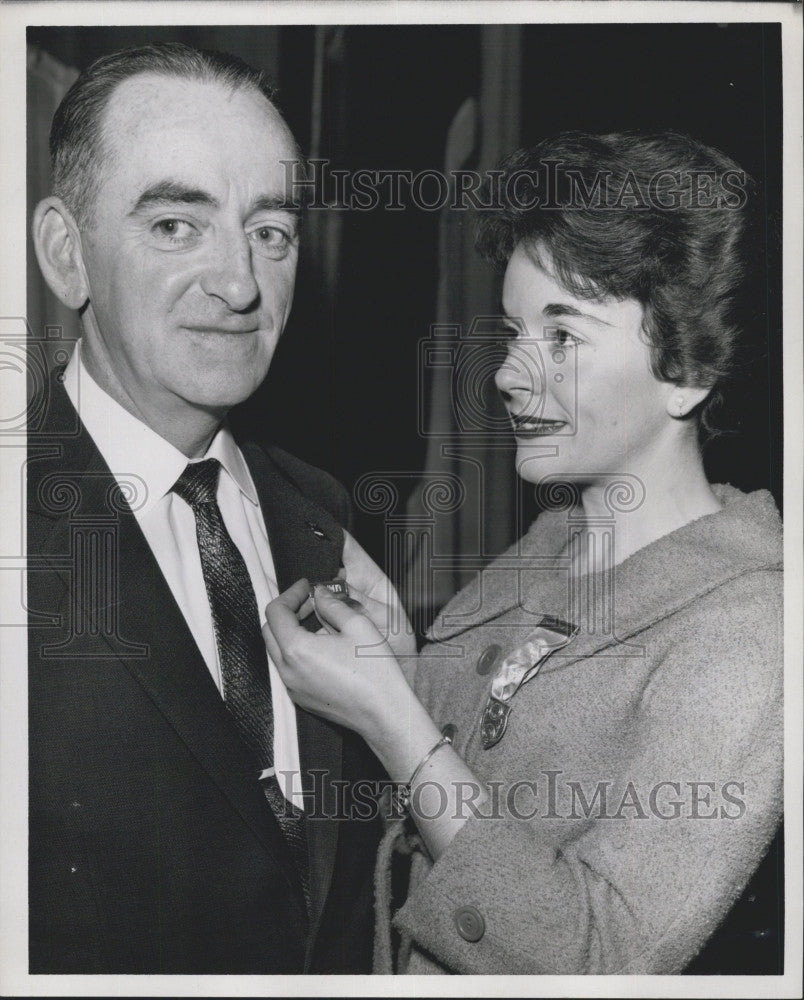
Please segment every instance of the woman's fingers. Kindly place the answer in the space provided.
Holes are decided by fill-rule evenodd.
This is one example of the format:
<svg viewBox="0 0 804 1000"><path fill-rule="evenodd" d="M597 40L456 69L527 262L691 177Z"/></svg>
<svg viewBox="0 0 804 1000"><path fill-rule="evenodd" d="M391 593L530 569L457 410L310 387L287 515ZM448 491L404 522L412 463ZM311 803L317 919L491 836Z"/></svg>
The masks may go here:
<svg viewBox="0 0 804 1000"><path fill-rule="evenodd" d="M301 609L305 602L309 597L309 581L303 577L286 590L280 594L276 601L288 608L295 614Z"/></svg>
<svg viewBox="0 0 804 1000"><path fill-rule="evenodd" d="M367 595L377 596L374 591L382 588L387 581L386 576L372 559L348 532L344 532L343 566L345 578L349 584L350 588L354 588Z"/></svg>
<svg viewBox="0 0 804 1000"><path fill-rule="evenodd" d="M267 620L262 629L262 635L269 657L281 672L284 665L284 661L281 650L271 630L270 625Z"/></svg>
<svg viewBox="0 0 804 1000"><path fill-rule="evenodd" d="M284 662L285 654L289 649L292 641L297 637L299 632L304 632L298 621L297 614L309 596L309 585L307 579L301 579L268 604L266 608L266 624L262 631L269 654L278 667Z"/></svg>
<svg viewBox="0 0 804 1000"><path fill-rule="evenodd" d="M297 617L300 622L305 620L315 610L313 602L308 594L308 596L297 612Z"/></svg>
<svg viewBox="0 0 804 1000"><path fill-rule="evenodd" d="M340 633L349 632L350 627L361 620L365 620L363 615L332 595L325 586L318 585L314 589L314 600L316 613L321 620L335 628Z"/></svg>
<svg viewBox="0 0 804 1000"><path fill-rule="evenodd" d="M309 603L310 595L308 581L302 578L266 606L266 623L263 634L269 654L277 665L289 663L293 658L293 649L300 653L300 648L311 635L299 623L299 613ZM328 627L339 633L351 634L356 637L374 639L375 628L369 619L333 596L325 586L319 585L315 587L312 605L320 620ZM371 634L367 635L367 628Z"/></svg>
<svg viewBox="0 0 804 1000"><path fill-rule="evenodd" d="M353 609L332 595L326 586L316 585L314 596L317 614L332 630L334 634L312 634L297 621L297 612L307 598L307 581L299 581L268 605L263 635L268 652L279 671L291 697L297 705L357 731L366 738L385 716L382 706L386 697L392 697L391 688L395 682L405 683L391 650L368 616Z"/></svg>

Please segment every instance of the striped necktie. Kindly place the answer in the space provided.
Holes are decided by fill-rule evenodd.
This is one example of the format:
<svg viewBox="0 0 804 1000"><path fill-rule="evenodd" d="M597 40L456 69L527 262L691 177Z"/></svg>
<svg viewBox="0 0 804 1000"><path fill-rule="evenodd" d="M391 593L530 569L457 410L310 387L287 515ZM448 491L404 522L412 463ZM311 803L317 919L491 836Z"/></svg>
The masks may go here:
<svg viewBox="0 0 804 1000"><path fill-rule="evenodd" d="M308 867L307 844L303 813L284 797L273 771L273 745L274 727L271 690L266 649L261 633L255 594L243 557L225 527L216 498L220 464L215 458L188 465L172 488L193 510L204 581L209 602L222 674L225 705L234 718L238 731L254 757L255 773L290 848L299 873L306 898L308 893ZM266 769L271 772L269 776L259 778Z"/></svg>

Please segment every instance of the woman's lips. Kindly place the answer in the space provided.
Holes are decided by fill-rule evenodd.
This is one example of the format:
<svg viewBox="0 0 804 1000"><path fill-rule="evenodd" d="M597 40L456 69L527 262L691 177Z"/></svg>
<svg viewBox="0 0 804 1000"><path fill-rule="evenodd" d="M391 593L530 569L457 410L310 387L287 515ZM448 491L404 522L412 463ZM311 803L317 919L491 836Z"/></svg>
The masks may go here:
<svg viewBox="0 0 804 1000"><path fill-rule="evenodd" d="M537 418L529 418L525 419L512 416L512 420L514 433L517 438L533 438L551 435L557 433L567 425L566 421L556 420L548 420Z"/></svg>

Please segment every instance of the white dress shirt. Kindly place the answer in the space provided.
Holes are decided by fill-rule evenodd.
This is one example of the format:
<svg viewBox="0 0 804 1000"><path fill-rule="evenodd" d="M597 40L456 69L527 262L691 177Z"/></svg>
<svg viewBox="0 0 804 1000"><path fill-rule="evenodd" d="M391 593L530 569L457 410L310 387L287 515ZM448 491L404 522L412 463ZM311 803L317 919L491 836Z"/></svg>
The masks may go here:
<svg viewBox="0 0 804 1000"><path fill-rule="evenodd" d="M219 690L223 693L221 669L196 537L195 518L190 505L170 490L189 461L180 451L122 407L97 384L83 365L79 340L65 371L64 386L82 421L119 484L138 476L145 488L133 503L132 510ZM216 496L226 529L242 555L254 589L261 625L265 625L265 605L278 595L273 560L255 486L243 456L227 427L220 427L203 458L216 458L222 465ZM301 809L305 808L298 775L300 768L295 709L278 672L268 658L274 717L274 764L282 793Z"/></svg>

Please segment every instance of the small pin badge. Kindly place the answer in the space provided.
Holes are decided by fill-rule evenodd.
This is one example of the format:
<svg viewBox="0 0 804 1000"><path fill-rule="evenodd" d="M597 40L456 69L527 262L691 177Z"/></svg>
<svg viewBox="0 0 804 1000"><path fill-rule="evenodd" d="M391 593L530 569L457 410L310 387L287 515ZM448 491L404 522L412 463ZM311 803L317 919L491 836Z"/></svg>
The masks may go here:
<svg viewBox="0 0 804 1000"><path fill-rule="evenodd" d="M484 710L481 722L481 736L483 748L487 750L497 744L502 738L506 730L512 706L490 696Z"/></svg>
<svg viewBox="0 0 804 1000"><path fill-rule="evenodd" d="M326 537L325 533L315 524L312 522L307 522L310 529L315 536L320 539L325 539Z"/></svg>

